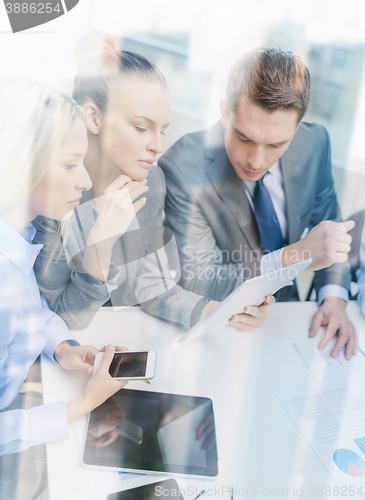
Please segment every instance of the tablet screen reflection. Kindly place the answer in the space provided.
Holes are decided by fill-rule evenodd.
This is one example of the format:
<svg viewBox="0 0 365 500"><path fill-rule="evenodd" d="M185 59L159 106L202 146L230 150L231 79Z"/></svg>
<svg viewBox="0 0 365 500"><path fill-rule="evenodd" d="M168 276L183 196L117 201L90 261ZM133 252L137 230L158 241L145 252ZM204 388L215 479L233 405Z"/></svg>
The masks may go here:
<svg viewBox="0 0 365 500"><path fill-rule="evenodd" d="M123 469L166 472L211 476L217 474L217 456L214 415L211 401L208 399L123 389L91 413L85 449L84 462L89 465L97 465Z"/></svg>

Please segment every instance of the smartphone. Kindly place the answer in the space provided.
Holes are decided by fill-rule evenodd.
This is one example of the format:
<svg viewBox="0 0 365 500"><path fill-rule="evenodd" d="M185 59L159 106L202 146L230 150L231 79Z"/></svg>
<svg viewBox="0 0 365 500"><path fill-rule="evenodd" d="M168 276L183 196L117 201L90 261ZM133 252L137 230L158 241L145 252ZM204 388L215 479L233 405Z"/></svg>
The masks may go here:
<svg viewBox="0 0 365 500"><path fill-rule="evenodd" d="M115 378L121 380L147 380L154 377L157 357L156 351L152 350L146 351L127 351L115 352L109 370L110 375ZM104 353L100 352L95 356L94 373L97 371L101 363Z"/></svg>
<svg viewBox="0 0 365 500"><path fill-rule="evenodd" d="M108 496L108 500L153 500L159 498L165 499L184 500L178 484L175 479L168 479L157 483L153 483L112 494Z"/></svg>

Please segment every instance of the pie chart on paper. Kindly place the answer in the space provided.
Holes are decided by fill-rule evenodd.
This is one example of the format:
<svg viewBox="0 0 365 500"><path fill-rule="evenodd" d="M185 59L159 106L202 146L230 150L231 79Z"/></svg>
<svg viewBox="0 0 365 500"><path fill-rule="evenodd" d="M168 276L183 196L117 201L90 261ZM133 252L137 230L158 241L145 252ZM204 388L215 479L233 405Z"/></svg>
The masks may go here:
<svg viewBox="0 0 365 500"><path fill-rule="evenodd" d="M353 477L357 477L362 476L365 472L365 464L361 457L353 451L346 449L340 449L336 450L333 456L334 461L338 468L344 473Z"/></svg>

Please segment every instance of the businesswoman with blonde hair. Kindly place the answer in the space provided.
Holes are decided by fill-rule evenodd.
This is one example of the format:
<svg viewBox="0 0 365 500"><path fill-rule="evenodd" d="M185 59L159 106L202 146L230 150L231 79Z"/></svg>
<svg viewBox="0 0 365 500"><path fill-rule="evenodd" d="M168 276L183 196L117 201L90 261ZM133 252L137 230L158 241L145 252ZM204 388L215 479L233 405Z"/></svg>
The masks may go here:
<svg viewBox="0 0 365 500"><path fill-rule="evenodd" d="M163 149L161 140L169 124L169 100L166 82L160 70L141 55L120 50L117 39L107 33L93 32L78 41L75 49L78 72L75 79L73 96L85 111L89 143L85 164L93 183L90 192L84 192L64 252L61 242L54 258L51 253L57 231L57 222L43 219L36 222L36 241L45 245L36 263L35 269L40 288L54 310L63 318L71 329L85 328L100 307L111 298L113 305L134 305L140 303L145 312L181 324L188 330L219 303L182 289L172 278L165 253L160 251L166 242L161 234L165 192L165 181L161 169L154 164ZM241 331L250 331L262 325L266 317L266 307L271 298L262 307L252 307L249 314L236 315L231 325ZM120 205L119 197L130 198L130 204Z"/></svg>
<svg viewBox="0 0 365 500"><path fill-rule="evenodd" d="M103 367L87 384L83 393L71 401L43 405L39 394L27 391L24 382L30 367L42 351L66 369L83 371L91 376L95 354L99 351L94 346L78 346L63 320L52 311L39 291L32 267L42 246L31 243L36 231L30 222L38 215L61 220L75 208L83 191L90 188L91 181L82 161L87 149L87 138L82 109L70 98L28 78L15 77L0 79L0 332L0 498L7 500L45 498L45 455L41 445L49 441L68 439L68 422L88 413L121 388L125 384L110 377L108 367L113 356L114 346L108 346Z"/></svg>

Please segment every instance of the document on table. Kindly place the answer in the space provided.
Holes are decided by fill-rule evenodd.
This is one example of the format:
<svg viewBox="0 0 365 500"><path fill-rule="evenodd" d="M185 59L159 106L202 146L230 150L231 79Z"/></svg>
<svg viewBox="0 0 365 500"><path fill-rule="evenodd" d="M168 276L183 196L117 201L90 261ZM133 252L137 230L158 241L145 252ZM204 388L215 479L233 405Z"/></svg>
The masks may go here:
<svg viewBox="0 0 365 500"><path fill-rule="evenodd" d="M355 394L347 387L334 384L322 384L315 389L312 382L312 387L291 387L274 390L275 395L332 477L338 485L349 485L357 487L365 487L365 394Z"/></svg>
<svg viewBox="0 0 365 500"><path fill-rule="evenodd" d="M313 259L308 260L262 275L244 282L235 290L211 312L194 326L194 327L177 341L181 343L194 339L228 325L229 320L233 315L242 313L245 307L251 305L259 305L264 301L266 296L272 295L285 286L290 286L299 273L306 269L311 263Z"/></svg>
<svg viewBox="0 0 365 500"><path fill-rule="evenodd" d="M331 357L331 353L338 339L337 336L332 338L322 351L318 347L324 332L324 328L320 328L323 332L319 331L315 338L307 338L306 340L293 342L294 345L302 359L315 378L322 377L327 373L333 376L340 376L345 377L355 372L359 377L361 373L365 376L365 357L364 350L359 347L357 356L352 356L350 361L345 359L345 347L336 358Z"/></svg>

